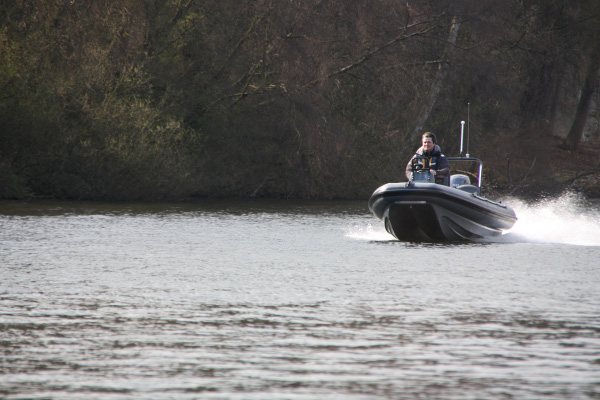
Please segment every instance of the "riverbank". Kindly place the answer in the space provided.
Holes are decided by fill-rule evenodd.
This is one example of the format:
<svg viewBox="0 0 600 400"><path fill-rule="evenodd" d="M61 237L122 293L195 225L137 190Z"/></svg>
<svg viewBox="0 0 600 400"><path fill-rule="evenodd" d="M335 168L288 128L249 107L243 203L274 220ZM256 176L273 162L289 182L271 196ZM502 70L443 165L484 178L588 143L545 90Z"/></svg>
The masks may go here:
<svg viewBox="0 0 600 400"><path fill-rule="evenodd" d="M514 137L491 143L472 154L484 161L484 196L491 198L516 197L532 200L556 196L568 191L577 193L589 199L600 199L600 142L583 142L576 153L565 149L562 138L548 135L541 139L532 137L524 138L515 133ZM99 195L90 190L84 191L64 191L72 194L66 195L53 191L37 192L29 188L26 182L15 175L0 169L0 188L0 199L33 200L45 199L66 200L115 201L188 201L200 198L244 198L253 197L299 199L307 199L307 196L281 195L283 193L266 189L238 192L233 188L220 187L221 192L209 192L198 195L183 195L173 192L158 198L152 196L131 198L121 197L117 194L105 193ZM308 198L314 200L362 200L370 195L371 191L385 182L363 180L361 185L353 182L343 186L350 189L342 194L323 196L316 195ZM153 193L153 190L140 190L140 193ZM153 185L152 180L148 180L147 185ZM73 197L72 193L78 193L82 195ZM340 185L341 176L335 184ZM300 192L292 189L291 193Z"/></svg>
<svg viewBox="0 0 600 400"><path fill-rule="evenodd" d="M487 190L497 196L514 196L529 199L536 199L549 196L555 196L568 191L578 193L587 198L600 198L600 142L582 142L576 152L567 150L563 144L563 138L549 135L542 137L525 139L514 136L514 140L491 144L481 157L486 164L485 175Z"/></svg>

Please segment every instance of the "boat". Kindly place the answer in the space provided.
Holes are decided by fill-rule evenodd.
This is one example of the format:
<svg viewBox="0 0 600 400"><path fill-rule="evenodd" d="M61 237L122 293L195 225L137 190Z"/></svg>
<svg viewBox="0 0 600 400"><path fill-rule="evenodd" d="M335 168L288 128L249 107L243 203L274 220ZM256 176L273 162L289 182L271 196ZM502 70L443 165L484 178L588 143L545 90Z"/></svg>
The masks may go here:
<svg viewBox="0 0 600 400"><path fill-rule="evenodd" d="M456 169L460 173L452 174L445 184L435 183L435 177L429 169L419 169L417 162L412 164L413 169L411 178L406 182L385 184L374 191L368 202L369 209L379 220L383 221L386 231L400 241L419 242L472 241L501 235L512 228L517 220L514 210L507 205L484 198L481 194L483 164L481 160L468 154L464 157L447 157L453 172L455 166L465 162L471 168L466 170Z"/></svg>

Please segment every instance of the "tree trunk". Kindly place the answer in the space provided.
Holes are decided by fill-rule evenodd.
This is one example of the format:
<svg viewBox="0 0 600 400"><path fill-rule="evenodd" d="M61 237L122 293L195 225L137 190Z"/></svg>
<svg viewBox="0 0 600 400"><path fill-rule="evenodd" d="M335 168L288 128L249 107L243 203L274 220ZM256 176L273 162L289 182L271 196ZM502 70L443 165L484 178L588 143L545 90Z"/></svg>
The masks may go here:
<svg viewBox="0 0 600 400"><path fill-rule="evenodd" d="M421 133L425 124L428 120L432 112L440 92L441 92L442 86L446 77L449 63L447 60L442 59L439 64L437 73L431 89L428 102L416 125L413 135L413 140L417 138L419 133ZM460 23L456 23L456 17L453 17L452 23L448 41L450 47L455 45Z"/></svg>
<svg viewBox="0 0 600 400"><path fill-rule="evenodd" d="M567 137L566 143L569 150L576 151L581 140L589 112L589 106L591 102L593 93L595 88L600 67L600 44L595 39L592 43L592 48L585 79L581 92L581 94L573 123ZM595 37L600 37L600 25L596 23L596 33Z"/></svg>

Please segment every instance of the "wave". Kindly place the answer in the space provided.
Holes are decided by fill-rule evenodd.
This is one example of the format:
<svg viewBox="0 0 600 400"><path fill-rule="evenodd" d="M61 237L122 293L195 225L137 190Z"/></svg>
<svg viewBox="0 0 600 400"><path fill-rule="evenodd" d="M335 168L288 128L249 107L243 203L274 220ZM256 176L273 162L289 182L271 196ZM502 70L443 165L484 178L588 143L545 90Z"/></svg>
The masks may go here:
<svg viewBox="0 0 600 400"><path fill-rule="evenodd" d="M353 225L347 228L346 232L346 236L353 239L373 241L395 241L396 239L385 230L383 223L377 223L381 221L379 221L374 217L376 222L365 225L359 224Z"/></svg>
<svg viewBox="0 0 600 400"><path fill-rule="evenodd" d="M545 199L536 203L529 203L516 199L507 199L503 203L511 205L517 214L518 220L514 227L508 232L499 238L501 242L522 242L551 243L590 246L600 246L600 205L591 203L578 194L568 193L557 198Z"/></svg>

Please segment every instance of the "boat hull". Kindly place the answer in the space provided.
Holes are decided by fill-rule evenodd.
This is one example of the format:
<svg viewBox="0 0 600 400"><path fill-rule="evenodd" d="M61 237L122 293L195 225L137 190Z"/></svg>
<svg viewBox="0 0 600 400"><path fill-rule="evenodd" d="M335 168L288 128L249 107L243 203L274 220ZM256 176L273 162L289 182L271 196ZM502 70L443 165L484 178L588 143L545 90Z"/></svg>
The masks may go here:
<svg viewBox="0 0 600 400"><path fill-rule="evenodd" d="M517 219L513 209L503 204L491 201L468 191L432 183L411 182L386 184L375 191L369 201L369 208L377 218L383 221L387 231L399 240L404 241L446 241L471 240L500 235L504 231L512 228Z"/></svg>

